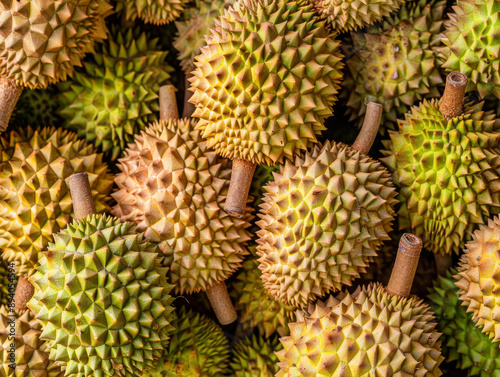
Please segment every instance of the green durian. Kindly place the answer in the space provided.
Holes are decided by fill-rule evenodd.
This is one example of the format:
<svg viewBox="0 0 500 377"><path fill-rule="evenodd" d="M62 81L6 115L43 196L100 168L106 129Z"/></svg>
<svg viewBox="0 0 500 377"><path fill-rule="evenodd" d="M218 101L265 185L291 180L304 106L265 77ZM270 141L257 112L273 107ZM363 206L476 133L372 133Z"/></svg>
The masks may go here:
<svg viewBox="0 0 500 377"><path fill-rule="evenodd" d="M274 181L273 173L279 173L279 165L277 164L273 166L261 165L257 166L255 171L249 193L254 199L253 206L256 210L263 201L263 196L266 192L264 188L268 183Z"/></svg>
<svg viewBox="0 0 500 377"><path fill-rule="evenodd" d="M276 351L280 351L283 347L277 337L270 338L266 339L254 334L253 335L239 342L234 346L231 367L236 377L274 377L279 370L278 364L278 358L275 354Z"/></svg>
<svg viewBox="0 0 500 377"><path fill-rule="evenodd" d="M59 126L63 124L63 118L59 113L60 108L59 95L59 91L56 86L50 86L45 89L25 89L21 95L12 114L10 122L13 126L19 128L29 126Z"/></svg>

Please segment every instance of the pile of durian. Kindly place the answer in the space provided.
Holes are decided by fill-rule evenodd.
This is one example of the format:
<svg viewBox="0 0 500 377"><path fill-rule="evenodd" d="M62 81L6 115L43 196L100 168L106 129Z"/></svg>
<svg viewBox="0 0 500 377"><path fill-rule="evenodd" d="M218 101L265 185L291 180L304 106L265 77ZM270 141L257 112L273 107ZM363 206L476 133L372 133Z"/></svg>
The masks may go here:
<svg viewBox="0 0 500 377"><path fill-rule="evenodd" d="M0 0L0 377L315 377L500 376L500 0Z"/></svg>

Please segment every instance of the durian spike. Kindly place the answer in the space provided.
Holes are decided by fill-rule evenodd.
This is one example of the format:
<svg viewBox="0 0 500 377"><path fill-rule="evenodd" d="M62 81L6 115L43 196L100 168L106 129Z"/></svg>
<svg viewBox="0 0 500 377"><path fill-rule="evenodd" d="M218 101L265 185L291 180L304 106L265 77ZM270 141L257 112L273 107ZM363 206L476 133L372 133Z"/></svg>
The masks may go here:
<svg viewBox="0 0 500 377"><path fill-rule="evenodd" d="M377 135L381 120L383 108L382 105L374 102L368 102L366 112L363 125L361 130L352 146L352 148L357 150L362 153L366 155L369 151Z"/></svg>
<svg viewBox="0 0 500 377"><path fill-rule="evenodd" d="M462 114L464 109L463 103L468 80L465 74L458 72L452 72L447 76L445 90L439 104L439 109L442 115L447 119L451 119Z"/></svg>
<svg viewBox="0 0 500 377"><path fill-rule="evenodd" d="M17 102L23 90L23 87L16 85L14 81L5 77L0 77L0 134L5 131L8 126L10 118Z"/></svg>
<svg viewBox="0 0 500 377"><path fill-rule="evenodd" d="M14 297L14 311L22 311L28 309L27 306L28 301L30 300L34 293L34 287L27 278L21 276L19 278Z"/></svg>
<svg viewBox="0 0 500 377"><path fill-rule="evenodd" d="M73 202L73 208L76 220L77 219L85 218L97 213L93 200L89 181L87 173L83 172L84 173L77 173L72 175L68 178L68 182L70 190L71 197Z"/></svg>
<svg viewBox="0 0 500 377"><path fill-rule="evenodd" d="M417 235L409 233L404 233L400 240L399 246L395 263L387 289L390 294L404 297L408 297L410 294L411 288L417 267L422 246L422 240Z"/></svg>
<svg viewBox="0 0 500 377"><path fill-rule="evenodd" d="M219 322L223 325L227 325L234 322L237 318L237 314L231 301L225 284L224 282L218 282L208 289L207 289L206 293L213 309Z"/></svg>
<svg viewBox="0 0 500 377"><path fill-rule="evenodd" d="M241 159L233 159L232 164L232 170L228 194L226 200L225 209L229 214L229 215L241 218L244 213L253 176L257 165L251 162Z"/></svg>
<svg viewBox="0 0 500 377"><path fill-rule="evenodd" d="M175 119L179 119L179 114L177 106L176 96L175 91L175 87L172 85L165 85L160 87L159 93L160 115L160 119L167 121L170 119L174 120Z"/></svg>
<svg viewBox="0 0 500 377"><path fill-rule="evenodd" d="M192 74L187 74L185 78L185 92L184 97L183 114L183 118L190 118L194 112L195 108L194 104L190 103L189 100L193 94L192 92L188 90L190 86L190 81L189 83L188 78L192 76Z"/></svg>
<svg viewBox="0 0 500 377"><path fill-rule="evenodd" d="M446 276L446 274L447 270L451 267L453 263L451 254L442 254L439 252L437 253L433 253L434 255L435 262L437 275L440 276Z"/></svg>

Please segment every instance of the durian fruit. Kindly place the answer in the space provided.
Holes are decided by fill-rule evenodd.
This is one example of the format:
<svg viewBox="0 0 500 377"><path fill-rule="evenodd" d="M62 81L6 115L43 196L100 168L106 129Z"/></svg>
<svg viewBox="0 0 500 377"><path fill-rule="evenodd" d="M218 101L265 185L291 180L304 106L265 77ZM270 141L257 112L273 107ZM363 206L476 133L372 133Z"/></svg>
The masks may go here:
<svg viewBox="0 0 500 377"><path fill-rule="evenodd" d="M275 353L283 348L277 337L266 339L255 334L239 342L234 346L231 367L234 373L235 377L274 377L280 368L277 365L278 359Z"/></svg>
<svg viewBox="0 0 500 377"><path fill-rule="evenodd" d="M266 290L261 279L262 273L258 268L259 264L255 251L255 245L249 248L251 254L251 258L243 263L243 268L232 284L232 288L230 294L235 303L235 308L239 316L239 320L242 326L243 331L251 331L254 327L258 327L259 331L267 338L278 332L279 336L284 336L288 334L288 329L287 324L295 319L294 307L275 300Z"/></svg>
<svg viewBox="0 0 500 377"><path fill-rule="evenodd" d="M468 78L459 73L453 73L448 76L446 90L442 100L425 100L418 106L412 107L405 120L399 122L399 131L390 133L390 140L383 142L387 151L382 151L387 157L382 160L393 174L394 181L400 188L398 199L402 202L398 213L399 229L413 231L422 238L426 249L444 255L458 252L463 248L465 237L500 207L500 162L498 152L493 149L499 146L500 135L497 131L496 116L491 112L483 112L483 103L463 105L463 92L455 97L457 102L444 101L447 91L454 88L464 90ZM450 116L446 115L450 109L457 111ZM442 108L447 103L448 109Z"/></svg>
<svg viewBox="0 0 500 377"><path fill-rule="evenodd" d="M72 74L74 66L81 66L81 62L86 53L93 52L94 42L105 40L107 31L104 21L106 16L112 13L112 6L105 0L0 0L0 84L0 134L7 127L11 113L23 88L45 88L47 85L66 80Z"/></svg>
<svg viewBox="0 0 500 377"><path fill-rule="evenodd" d="M123 12L123 16L126 21L134 22L138 17L145 23L157 25L164 25L173 21L181 16L186 5L190 1L186 0L116 0L116 12Z"/></svg>
<svg viewBox="0 0 500 377"><path fill-rule="evenodd" d="M451 276L457 272L453 270L448 270L446 276L439 276L431 290L429 296L431 307L436 315L438 324L437 328L442 334L443 355L448 362L456 361L457 367L467 371L467 376L490 377L497 377L500 370L500 350L497 345L490 340L472 320L472 314L468 314L459 299L458 288L454 285L455 281Z"/></svg>
<svg viewBox="0 0 500 377"><path fill-rule="evenodd" d="M173 68L166 62L167 51L161 50L157 38L152 38L146 33L137 28L124 30L114 27L108 41L96 47L96 53L84 64L85 72L77 72L71 82L70 90L64 92L61 98L63 104L61 114L68 119L68 128L77 131L79 135L111 155L112 160L116 159L128 143L133 141L133 135L145 128L148 123L157 119L159 108L158 97L159 87L168 83Z"/></svg>
<svg viewBox="0 0 500 377"><path fill-rule="evenodd" d="M462 305L467 306L467 313L473 313L472 318L476 325L482 327L482 331L486 334L495 342L500 341L500 303L498 275L500 268L500 220L497 216L488 220L488 226L482 226L474 232L472 241L467 243L458 268L458 273L455 277Z"/></svg>
<svg viewBox="0 0 500 377"><path fill-rule="evenodd" d="M50 126L59 126L63 124L63 119L59 113L60 106L59 95L59 91L56 86L50 86L45 89L30 89L24 90L19 99L13 112L10 123L13 127L20 128L24 128L28 126L35 126L39 125Z"/></svg>
<svg viewBox="0 0 500 377"><path fill-rule="evenodd" d="M444 359L441 355L441 345L438 339L440 335L435 329L434 317L428 305L416 296L408 297L422 243L415 235L405 234L402 238L395 266L390 282L387 288L378 283L360 287L353 293L341 293L336 297L330 296L326 302L320 302L301 321L290 324L290 336L280 339L284 349L277 353L280 370L276 377L295 376L367 377L372 376L441 376L439 365Z"/></svg>
<svg viewBox="0 0 500 377"><path fill-rule="evenodd" d="M327 141L324 145L315 146L311 152L296 158L294 163L286 163L272 182L265 187L264 202L261 206L257 247L264 286L273 297L295 307L306 307L309 303L331 291L338 291L345 285L351 285L352 280L364 272L379 250L384 240L388 240L393 219L396 193L388 171L381 163L366 156L378 129L381 115L381 105L371 103L368 108L365 126L352 147Z"/></svg>
<svg viewBox="0 0 500 377"><path fill-rule="evenodd" d="M214 321L207 317L181 307L177 314L177 318L172 322L174 329L171 335L171 340L162 359L155 369L144 374L144 377L224 377L229 369L229 348L228 343L221 328Z"/></svg>
<svg viewBox="0 0 500 377"><path fill-rule="evenodd" d="M345 109L350 121L355 122L361 127L363 116L366 111L366 104L371 101L381 103L384 109L380 132L384 134L386 129L394 129L398 118L408 111L412 105L424 98L431 98L439 96L438 86L443 84L435 49L440 44L440 33L444 28L443 16L446 4L445 0L421 0L406 4L395 17L389 18L379 25L370 27L364 32L351 32L352 45L345 47L352 50L351 56L347 61L346 77L342 84L343 88L341 95L346 101Z"/></svg>
<svg viewBox="0 0 500 377"><path fill-rule="evenodd" d="M194 93L189 101L197 106L193 116L200 119L197 127L208 141L208 146L222 156L233 160L233 170L226 208L231 215L239 217L243 215L251 180L256 164L274 165L287 159L293 159L294 155L313 145L317 140L316 136L324 129L324 119L332 115L332 106L336 100L342 73L342 55L339 50L340 43L334 39L335 34L327 30L325 20L319 19L305 0L250 0L237 2L220 16L207 39L207 45L201 48L202 52L196 59L190 90Z"/></svg>
<svg viewBox="0 0 500 377"><path fill-rule="evenodd" d="M446 30L443 36L442 41L445 46L440 49L440 56L444 61L443 67L447 72L458 71L465 74L469 79L467 90L477 90L481 99L491 94L500 100L500 3L496 0L457 0L453 9L455 13L449 14L450 20L446 24Z"/></svg>
<svg viewBox="0 0 500 377"><path fill-rule="evenodd" d="M279 164L273 165L275 166L259 165L257 166L255 171L249 193L254 199L253 208L258 209L261 203L263 203L263 196L266 191L264 188L270 181L271 183L274 179L273 173L279 173Z"/></svg>
<svg viewBox="0 0 500 377"><path fill-rule="evenodd" d="M8 305L11 297L13 297L15 286L17 281L17 277L9 269L8 265L0 259L0 305Z"/></svg>
<svg viewBox="0 0 500 377"><path fill-rule="evenodd" d="M20 276L30 274L49 242L53 240L52 234L57 232L70 221L73 208L68 187L65 180L74 173L88 171L93 193L98 212L110 210L108 203L113 182L107 166L102 160L102 154L95 153L94 147L77 138L75 133L53 127L35 128L27 127L0 137L0 248L4 260L15 264L16 274Z"/></svg>

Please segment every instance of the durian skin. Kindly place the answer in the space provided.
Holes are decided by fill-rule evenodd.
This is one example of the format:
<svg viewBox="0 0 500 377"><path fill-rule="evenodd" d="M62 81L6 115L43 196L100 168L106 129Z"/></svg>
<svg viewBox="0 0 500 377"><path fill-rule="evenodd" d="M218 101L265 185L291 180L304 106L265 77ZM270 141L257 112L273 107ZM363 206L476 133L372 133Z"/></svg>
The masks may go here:
<svg viewBox="0 0 500 377"><path fill-rule="evenodd" d="M418 106L413 107L404 121L399 121L399 131L389 133L390 140L383 142L387 151L382 151L387 157L382 160L393 174L394 183L400 188L398 198L401 203L398 213L399 229L410 231L421 237L425 248L435 253L449 254L459 252L463 247L466 238L478 224L482 224L493 213L497 213L500 206L500 163L499 154L493 149L498 147L500 140L499 125L494 113L482 111L483 103L465 105L464 114L447 121L439 111L438 100L434 99L429 101L425 100Z"/></svg>
<svg viewBox="0 0 500 377"><path fill-rule="evenodd" d="M275 181L265 187L266 191L259 215L261 219L257 224L261 229L257 233L257 249L264 286L274 298L296 307L307 307L308 303L329 292L342 289L343 285L351 285L352 280L361 274L376 255L384 240L388 240L395 211L393 209L397 202L395 189L388 171L378 162L345 145L327 142L322 146L315 146L311 153L296 158L294 164L287 162L281 169L281 175L275 175Z"/></svg>
<svg viewBox="0 0 500 377"><path fill-rule="evenodd" d="M268 183L274 180L273 173L279 173L279 166L278 164L271 167L266 165L259 165L257 166L253 176L249 194L255 198L253 204L254 208L258 209L260 205L263 201L263 196L265 192L266 192L264 188Z"/></svg>
<svg viewBox="0 0 500 377"><path fill-rule="evenodd" d="M127 144L133 141L133 136L146 127L148 123L158 119L159 107L158 93L161 86L169 83L170 73L174 70L166 61L167 52L160 47L157 38L152 38L146 33L137 28L123 30L113 26L109 39L104 43L97 46L96 51L84 64L84 72L76 72L69 85L69 90L64 91L61 97L61 115L67 119L68 123L66 127L77 132L82 137L104 151L109 153L112 161L120 156Z"/></svg>
<svg viewBox="0 0 500 377"><path fill-rule="evenodd" d="M448 362L456 361L457 367L467 371L467 376L490 377L498 377L500 373L500 350L497 345L491 341L488 336L482 333L480 328L476 326L472 318L472 314L466 312L466 308L461 305L458 292L458 288L454 285L455 281L452 276L457 270L449 270L444 278L440 275L429 293L430 305L436 316L439 330L442 334L443 355Z"/></svg>
<svg viewBox="0 0 500 377"><path fill-rule="evenodd" d="M247 230L253 217L248 206L245 216L240 219L230 216L224 209L231 171L227 160L220 159L215 152L209 149L199 130L194 130L195 120L185 118L181 120L156 122L135 138L135 143L130 145L118 166L121 172L114 177L119 190L112 195L118 204L112 208L112 213L123 220L136 222L139 230L157 244L165 257L164 265L169 267L169 277L176 294L188 294L205 291L215 283L225 280L241 267L244 257L248 253L246 246L251 236Z"/></svg>
<svg viewBox="0 0 500 377"><path fill-rule="evenodd" d="M61 126L63 123L63 117L59 115L60 106L58 86L50 86L45 89L38 89L34 90L24 89L17 103L9 122L12 127L21 128L28 126L44 125L45 126Z"/></svg>
<svg viewBox="0 0 500 377"><path fill-rule="evenodd" d="M500 220L496 215L493 219L489 219L487 226L482 226L474 232L472 241L467 243L458 268L458 274L455 275L456 283L462 304L467 307L467 313L472 313L472 319L493 342L500 342L500 297L498 293L500 284L499 280L500 260L499 252L500 248Z"/></svg>
<svg viewBox="0 0 500 377"><path fill-rule="evenodd" d="M365 287L360 287L352 294L342 293L336 298L330 297L326 304L320 303L307 319L289 325L291 336L279 339L285 348L277 353L280 369L276 377L292 376L296 377L325 376L337 377L366 376L442 376L439 366L444 359L441 355L441 343L438 339L440 335L435 329L434 317L428 305L416 296L405 298L388 294L387 289L378 283L373 283Z"/></svg>
<svg viewBox="0 0 500 377"><path fill-rule="evenodd" d="M30 281L35 286L35 293L27 307L33 312L43 328L40 339L45 340L50 350L50 360L65 362L65 377L105 376L140 377L145 371L155 367L169 341L173 317L172 297L168 294L173 287L166 280L167 268L163 267L156 246L145 239L143 233L136 233L134 224L121 222L116 218L105 215L93 215L83 219L76 220L54 236L54 243L49 246Z"/></svg>
<svg viewBox="0 0 500 377"><path fill-rule="evenodd" d="M0 136L0 250L5 261L15 263L16 274L20 276L30 274L48 243L53 240L52 234L57 232L72 220L73 208L69 188L65 180L74 173L87 172L89 178L92 195L98 212L110 210L108 203L113 183L112 177L108 170L108 166L102 160L102 154L95 152L93 145L87 144L72 132L55 127L35 128L28 127Z"/></svg>
<svg viewBox="0 0 500 377"><path fill-rule="evenodd" d="M236 377L274 377L280 368L277 365L278 359L275 353L283 348L277 337L270 338L266 339L255 334L239 342L234 346L231 367Z"/></svg>
<svg viewBox="0 0 500 377"><path fill-rule="evenodd" d="M181 16L185 6L190 1L184 0L116 0L116 12L124 12L124 18L128 21L134 21L138 18L142 20L145 23L157 25L164 25L173 21Z"/></svg>
<svg viewBox="0 0 500 377"><path fill-rule="evenodd" d="M93 52L94 42L100 42L107 37L107 29L104 22L104 18L112 13L112 6L105 0L0 0L0 75L4 76L15 81L17 85L33 89L47 87L47 85L66 80L72 73L74 66L81 66L81 62L87 52Z"/></svg>
<svg viewBox="0 0 500 377"><path fill-rule="evenodd" d="M468 77L468 83L467 90L478 90L480 98L484 98L490 94L500 99L500 15L500 3L495 0L457 0L453 8L454 12L449 14L450 20L446 24L446 30L442 38L443 46L440 50L440 56L444 61L443 67L447 72L460 71Z"/></svg>
<svg viewBox="0 0 500 377"><path fill-rule="evenodd" d="M197 106L193 116L200 119L197 126L208 141L208 146L227 159L244 159L256 164L274 165L311 146L317 141L316 137L324 128L324 119L332 115L332 107L337 98L343 65L338 41L334 40L335 34L327 31L324 20L319 19L305 0L292 1L276 0L252 0L237 2L220 16L195 62L196 69L190 81L193 94L189 101Z"/></svg>

